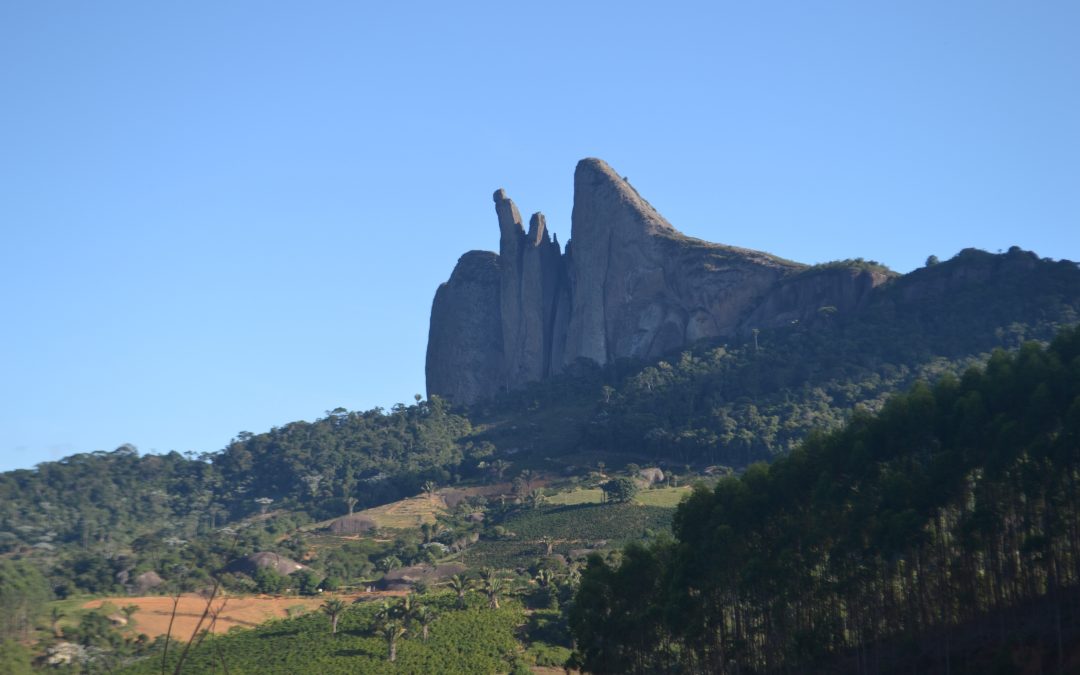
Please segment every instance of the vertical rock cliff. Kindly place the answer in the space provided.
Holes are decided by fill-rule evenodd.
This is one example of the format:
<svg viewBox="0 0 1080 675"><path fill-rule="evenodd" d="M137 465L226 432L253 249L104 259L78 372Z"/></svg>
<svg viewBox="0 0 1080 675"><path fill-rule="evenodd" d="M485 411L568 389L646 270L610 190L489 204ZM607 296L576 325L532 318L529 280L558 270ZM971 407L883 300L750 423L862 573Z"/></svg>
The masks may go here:
<svg viewBox="0 0 1080 675"><path fill-rule="evenodd" d="M653 358L703 338L730 335L813 316L822 305L844 311L860 306L867 292L887 277L840 270L825 275L802 273L807 267L756 251L709 243L682 235L609 166L598 158L579 161L575 172L571 238L564 254L548 232L543 214L535 213L526 233L518 209L502 189L493 194L500 233L499 255L474 250L461 258L449 281L439 287L433 304L427 359L427 392L468 404L556 373L580 357L606 364L620 357Z"/></svg>
<svg viewBox="0 0 1080 675"><path fill-rule="evenodd" d="M524 231L518 210L503 190L498 190L494 196L500 231L500 258L501 267L500 300L503 349L502 353L504 385L509 388L520 383L539 379L551 373L553 342L563 342L563 335L555 329L556 306L560 300L565 301L565 269L559 245L548 234L544 217L540 212L531 216L528 233Z"/></svg>
<svg viewBox="0 0 1080 675"><path fill-rule="evenodd" d="M500 305L500 262L498 254L482 251L470 251L460 258L449 280L438 288L433 302L426 359L426 379L429 394L437 394L458 402L466 403L491 397L499 391L504 380L502 357L503 344Z"/></svg>

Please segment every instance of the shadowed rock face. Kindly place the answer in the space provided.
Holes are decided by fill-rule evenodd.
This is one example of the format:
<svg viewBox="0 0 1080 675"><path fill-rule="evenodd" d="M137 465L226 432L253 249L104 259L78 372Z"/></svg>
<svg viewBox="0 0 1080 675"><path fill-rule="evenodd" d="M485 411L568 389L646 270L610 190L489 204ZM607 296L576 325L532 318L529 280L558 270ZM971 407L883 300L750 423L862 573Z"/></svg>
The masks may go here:
<svg viewBox="0 0 1080 675"><path fill-rule="evenodd" d="M429 394L437 394L458 402L470 402L490 397L501 389L505 380L503 372L503 345L500 303L500 260L497 254L481 251L470 251L460 258L449 280L437 289L432 308L426 362L426 380Z"/></svg>
<svg viewBox="0 0 1080 675"><path fill-rule="evenodd" d="M805 266L756 251L709 243L682 235L601 159L584 159L575 170L571 240L562 254L557 240L549 237L543 215L534 213L526 233L518 209L502 189L493 197L500 230L499 254L471 251L461 258L449 281L438 288L433 306L427 358L427 392L467 404L554 374L581 357L605 364L621 357L655 358L699 339L730 335L810 317L826 304L842 312L859 306L869 289L885 280L885 276L842 269L830 274L798 274Z"/></svg>

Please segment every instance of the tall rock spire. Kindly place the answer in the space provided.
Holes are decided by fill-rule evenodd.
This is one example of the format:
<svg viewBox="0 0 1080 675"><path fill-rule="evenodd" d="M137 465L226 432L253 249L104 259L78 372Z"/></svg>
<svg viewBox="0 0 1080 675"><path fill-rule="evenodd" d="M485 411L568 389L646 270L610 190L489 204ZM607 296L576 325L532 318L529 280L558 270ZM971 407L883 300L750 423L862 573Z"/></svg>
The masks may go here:
<svg viewBox="0 0 1080 675"><path fill-rule="evenodd" d="M503 190L498 190L494 196L500 231L500 255L501 268L500 301L503 344L503 375L505 386L509 388L545 377L550 371L552 328L557 287L563 275L559 247L550 241L542 213L532 214L527 234L522 227L519 211Z"/></svg>

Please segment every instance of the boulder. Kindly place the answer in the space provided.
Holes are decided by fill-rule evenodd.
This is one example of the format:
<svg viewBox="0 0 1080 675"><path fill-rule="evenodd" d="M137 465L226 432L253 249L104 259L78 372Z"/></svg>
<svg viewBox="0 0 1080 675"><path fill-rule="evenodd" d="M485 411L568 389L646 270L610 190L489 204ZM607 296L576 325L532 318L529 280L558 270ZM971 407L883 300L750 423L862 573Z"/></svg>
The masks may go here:
<svg viewBox="0 0 1080 675"><path fill-rule="evenodd" d="M303 569L308 569L307 566L301 564L277 553L264 551L248 555L234 561L227 566L227 570L231 572L240 572L245 574L252 575L260 569L268 568L272 569L282 576L286 576Z"/></svg>
<svg viewBox="0 0 1080 675"><path fill-rule="evenodd" d="M369 517L358 513L352 514L340 517L331 522L329 528L332 533L336 535L350 535L363 534L376 528L376 522Z"/></svg>
<svg viewBox="0 0 1080 675"><path fill-rule="evenodd" d="M144 595L151 590L158 588L164 584L164 580L154 571L147 571L136 576L132 584L131 591L133 595Z"/></svg>
<svg viewBox="0 0 1080 675"><path fill-rule="evenodd" d="M661 469L654 467L639 469L638 476L649 486L664 482L665 476Z"/></svg>

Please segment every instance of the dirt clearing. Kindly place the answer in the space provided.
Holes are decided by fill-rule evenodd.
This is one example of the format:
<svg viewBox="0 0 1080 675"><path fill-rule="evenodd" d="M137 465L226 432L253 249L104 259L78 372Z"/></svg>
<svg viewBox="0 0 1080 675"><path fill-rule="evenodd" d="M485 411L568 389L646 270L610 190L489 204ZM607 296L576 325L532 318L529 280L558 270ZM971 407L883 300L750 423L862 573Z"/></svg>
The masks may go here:
<svg viewBox="0 0 1080 675"><path fill-rule="evenodd" d="M212 627L214 633L223 633L235 626L250 628L269 620L288 617L288 610L305 612L318 611L318 607L329 597L338 597L349 603L359 598L372 600L406 594L398 591L376 592L334 596L329 594L316 598L275 597L271 596L228 596L216 598L202 627ZM148 634L151 638L168 633L174 597L160 596L140 597L115 597L93 600L81 605L85 609L97 609L107 604L117 607L134 605L139 608L132 616L134 632ZM196 594L187 594L180 596L172 631L172 638L185 641L189 640L206 608L206 598ZM213 616L216 611L216 621Z"/></svg>

